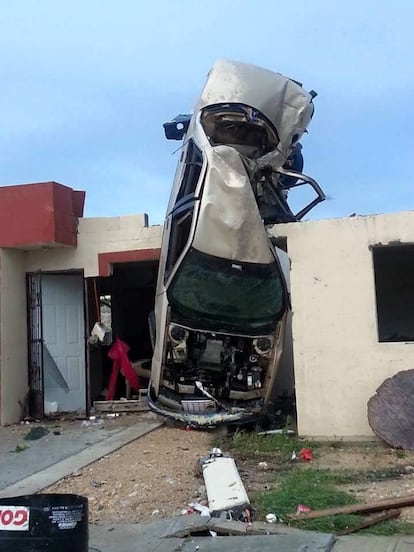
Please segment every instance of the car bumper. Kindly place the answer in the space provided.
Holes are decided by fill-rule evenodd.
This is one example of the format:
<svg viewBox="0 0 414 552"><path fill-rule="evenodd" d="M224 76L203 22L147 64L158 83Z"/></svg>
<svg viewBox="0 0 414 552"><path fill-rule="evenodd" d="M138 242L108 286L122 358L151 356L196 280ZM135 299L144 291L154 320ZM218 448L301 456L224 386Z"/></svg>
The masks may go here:
<svg viewBox="0 0 414 552"><path fill-rule="evenodd" d="M150 387L147 396L148 403L151 410L158 414L192 427L205 428L212 428L224 424L253 422L263 415L260 413L238 408L227 410L221 409L220 411L205 413L193 413L181 411L176 411L165 406L155 399L152 395Z"/></svg>

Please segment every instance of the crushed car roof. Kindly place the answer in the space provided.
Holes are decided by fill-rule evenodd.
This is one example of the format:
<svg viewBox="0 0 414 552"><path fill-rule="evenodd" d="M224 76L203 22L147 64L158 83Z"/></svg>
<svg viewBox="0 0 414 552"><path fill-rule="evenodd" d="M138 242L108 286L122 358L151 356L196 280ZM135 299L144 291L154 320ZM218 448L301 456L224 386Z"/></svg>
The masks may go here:
<svg viewBox="0 0 414 552"><path fill-rule="evenodd" d="M217 60L210 72L196 108L196 112L212 105L223 103L238 103L247 105L260 111L274 125L279 137L280 166L282 166L289 154L292 142L298 140L305 131L312 117L314 109L312 101L316 94L312 91L308 93L302 88L301 84L278 73L249 64L227 60ZM272 156L272 152L263 157Z"/></svg>

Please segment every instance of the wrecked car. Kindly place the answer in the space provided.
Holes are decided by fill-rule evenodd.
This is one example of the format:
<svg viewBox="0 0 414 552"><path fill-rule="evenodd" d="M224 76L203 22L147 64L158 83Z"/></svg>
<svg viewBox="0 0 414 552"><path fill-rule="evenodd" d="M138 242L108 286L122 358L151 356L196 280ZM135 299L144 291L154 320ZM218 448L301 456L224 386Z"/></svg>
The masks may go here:
<svg viewBox="0 0 414 552"><path fill-rule="evenodd" d="M282 266L286 267L286 254L273 245L269 228L276 223L298 221L325 197L314 179L302 174L303 160L299 141L312 117L314 92L307 93L300 84L279 74L246 64L222 60L215 63L192 115L180 115L164 125L166 138L183 141L164 226L155 305L155 323L151 325L154 347L148 396L150 407L156 412L192 426L212 426L222 423L252 420L265 414L268 409L282 351L289 303L289 294ZM296 213L289 207L289 192L295 187L309 185L315 197Z"/></svg>

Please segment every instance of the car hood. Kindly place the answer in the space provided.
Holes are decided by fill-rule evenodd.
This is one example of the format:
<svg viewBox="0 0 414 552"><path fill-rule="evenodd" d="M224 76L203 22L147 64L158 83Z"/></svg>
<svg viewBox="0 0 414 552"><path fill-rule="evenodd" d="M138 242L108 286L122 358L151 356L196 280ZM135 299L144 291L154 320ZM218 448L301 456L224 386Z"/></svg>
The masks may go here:
<svg viewBox="0 0 414 552"><path fill-rule="evenodd" d="M246 168L239 153L235 148L228 146L207 147L204 151L207 157L207 166L200 205L200 209L192 245L198 250L204 253L222 258L236 261L268 264L276 260L270 249L270 243L264 227Z"/></svg>

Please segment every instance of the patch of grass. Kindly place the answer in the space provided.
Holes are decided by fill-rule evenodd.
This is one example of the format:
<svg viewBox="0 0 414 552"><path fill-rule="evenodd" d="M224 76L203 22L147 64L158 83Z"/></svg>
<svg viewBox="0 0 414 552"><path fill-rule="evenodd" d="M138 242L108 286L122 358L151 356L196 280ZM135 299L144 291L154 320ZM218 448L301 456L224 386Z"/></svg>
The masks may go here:
<svg viewBox="0 0 414 552"><path fill-rule="evenodd" d="M244 431L237 431L233 436L227 437L223 447L229 450L233 450L251 455L260 454L269 454L274 453L285 456L289 461L293 451L299 452L302 448L315 448L315 443L310 443L295 436L285 433L273 435L259 435L256 433L251 433Z"/></svg>
<svg viewBox="0 0 414 552"><path fill-rule="evenodd" d="M323 470L307 469L296 471L285 476L279 483L279 487L275 490L259 492L255 494L254 501L257 508L259 518L263 519L267 513L274 512L277 517L293 526L303 529L325 532L337 533L362 522L365 518L361 515L356 514L331 516L308 520L303 518L288 519L287 515L295 513L298 505L302 504L316 510L353 504L357 502L353 496L346 492L337 489L337 485L349 482L349 474L344 474ZM403 534L414 534L414 525L396 521L388 521L364 530L365 533L381 535Z"/></svg>
<svg viewBox="0 0 414 552"><path fill-rule="evenodd" d="M414 524L405 521L391 520L362 530L358 533L363 534L369 534L381 536L392 536L397 534L412 535L414 534Z"/></svg>
<svg viewBox="0 0 414 552"><path fill-rule="evenodd" d="M336 489L335 485L338 481L338 477L327 470L320 470L306 469L288 475L281 481L278 490L259 493L256 499L259 514L262 518L269 512L274 512L280 518L287 522L287 515L295 512L299 503L314 509L322 509L337 506L341 506L356 503L355 499L349 494ZM299 519L291 520L289 524L305 529L329 532L337 532L343 530L351 525L357 524L361 518L360 516L347 516L331 516L313 520Z"/></svg>

